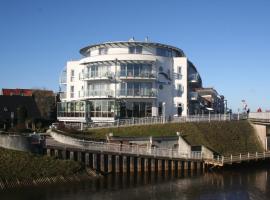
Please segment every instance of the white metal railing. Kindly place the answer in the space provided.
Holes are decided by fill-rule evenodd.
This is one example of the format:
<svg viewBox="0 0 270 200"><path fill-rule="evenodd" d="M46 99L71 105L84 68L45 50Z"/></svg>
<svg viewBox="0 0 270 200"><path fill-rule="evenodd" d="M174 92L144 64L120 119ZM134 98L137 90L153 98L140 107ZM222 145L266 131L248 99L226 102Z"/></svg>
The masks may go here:
<svg viewBox="0 0 270 200"><path fill-rule="evenodd" d="M87 150L103 152L107 152L121 154L126 154L140 156L138 155L148 156L169 158L190 159L203 160L203 154L200 152L193 152L189 153L180 151L176 149L171 148L160 148L144 146L134 145L119 144L102 142L89 141L72 138L71 137L62 135L57 133L51 132L51 136L57 141L61 142L66 141L60 146L65 148L69 146L66 145L71 145L72 148L77 147L83 150ZM213 160L217 161L217 160L213 158ZM65 138L60 138L63 137Z"/></svg>
<svg viewBox="0 0 270 200"><path fill-rule="evenodd" d="M203 115L192 115L179 117L167 118L162 116L156 117L133 118L125 119L120 119L113 121L115 122L111 122L105 123L107 122L99 123L88 123L85 128L89 128L110 127L130 126L139 125L159 124L168 123L175 123L196 122L201 122L222 121L232 121L246 119L246 115L240 114L205 114Z"/></svg>
<svg viewBox="0 0 270 200"><path fill-rule="evenodd" d="M222 163L225 164L229 164L238 163L244 161L258 160L261 159L270 158L270 152L255 152L257 153L253 153L241 154L241 153L237 155L233 155L227 156L222 157Z"/></svg>
<svg viewBox="0 0 270 200"><path fill-rule="evenodd" d="M156 97L157 95L157 91L154 89L140 88L142 89L127 89L119 90L118 92L118 96L122 96L135 97Z"/></svg>
<svg viewBox="0 0 270 200"><path fill-rule="evenodd" d="M102 71L100 72L84 73L81 74L80 77L82 80L100 79L110 79L114 78L114 73L109 71L106 72Z"/></svg>
<svg viewBox="0 0 270 200"><path fill-rule="evenodd" d="M89 90L85 92L84 97L105 97L112 96L114 95L114 91L112 90Z"/></svg>
<svg viewBox="0 0 270 200"><path fill-rule="evenodd" d="M250 114L249 112L248 118L252 120L264 121L269 122L270 122L270 112L251 112Z"/></svg>

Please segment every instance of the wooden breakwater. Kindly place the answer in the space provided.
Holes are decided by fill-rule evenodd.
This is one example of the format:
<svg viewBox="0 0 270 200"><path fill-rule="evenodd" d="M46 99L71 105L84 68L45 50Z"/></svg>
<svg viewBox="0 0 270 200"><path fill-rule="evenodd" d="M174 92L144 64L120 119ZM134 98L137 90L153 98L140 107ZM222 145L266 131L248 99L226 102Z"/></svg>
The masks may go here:
<svg viewBox="0 0 270 200"><path fill-rule="evenodd" d="M88 175L88 173L83 173L85 174L79 174L68 176L63 176L47 177L43 177L32 179L31 178L23 180L18 180L20 179L14 178L13 180L9 180L1 179L0 177L0 190L5 190L15 188L25 187L42 186L57 184L71 183L84 181L85 180L89 180L99 176L100 175L95 176L91 175ZM90 172L94 174L96 173L94 172Z"/></svg>

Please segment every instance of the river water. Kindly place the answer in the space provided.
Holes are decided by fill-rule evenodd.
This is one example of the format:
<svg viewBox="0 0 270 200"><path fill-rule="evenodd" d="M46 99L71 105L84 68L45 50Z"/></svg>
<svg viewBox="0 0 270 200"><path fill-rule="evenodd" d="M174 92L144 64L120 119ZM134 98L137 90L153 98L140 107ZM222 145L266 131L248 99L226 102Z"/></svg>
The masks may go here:
<svg viewBox="0 0 270 200"><path fill-rule="evenodd" d="M47 200L84 200L88 199L103 200L117 200L126 199L130 200L141 199L148 199L155 200L164 199L203 200L265 200L270 199L270 186L269 182L270 178L270 167L265 166L260 168L254 167L247 167L243 166L242 169L229 169L221 171L201 173L202 172L188 172L175 175L167 174L160 175L150 174L126 176L110 176L100 179L70 184L55 185L47 187L43 186L19 189L0 192L0 199L3 200L23 199L28 200L32 199Z"/></svg>

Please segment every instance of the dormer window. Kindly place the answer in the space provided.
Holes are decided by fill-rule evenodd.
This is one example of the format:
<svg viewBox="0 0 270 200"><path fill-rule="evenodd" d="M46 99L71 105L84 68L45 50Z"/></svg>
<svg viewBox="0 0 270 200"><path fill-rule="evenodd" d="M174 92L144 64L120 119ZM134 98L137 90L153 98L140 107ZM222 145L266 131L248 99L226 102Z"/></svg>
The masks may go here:
<svg viewBox="0 0 270 200"><path fill-rule="evenodd" d="M107 54L108 48L102 47L104 48L99 48L99 55L103 55Z"/></svg>
<svg viewBox="0 0 270 200"><path fill-rule="evenodd" d="M129 53L132 54L141 54L142 52L142 46L132 46L130 47L129 48Z"/></svg>

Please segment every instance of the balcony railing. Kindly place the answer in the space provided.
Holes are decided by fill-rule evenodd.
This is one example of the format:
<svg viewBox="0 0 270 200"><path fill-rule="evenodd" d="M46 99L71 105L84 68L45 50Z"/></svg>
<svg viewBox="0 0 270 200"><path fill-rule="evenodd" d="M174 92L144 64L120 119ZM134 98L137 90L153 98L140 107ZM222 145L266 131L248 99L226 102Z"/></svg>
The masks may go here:
<svg viewBox="0 0 270 200"><path fill-rule="evenodd" d="M190 92L189 95L189 100L193 101L197 101L199 99L199 95L198 92Z"/></svg>
<svg viewBox="0 0 270 200"><path fill-rule="evenodd" d="M114 78L114 74L111 72L101 72L99 73L84 73L80 74L81 81L82 80L90 80L105 79L112 79Z"/></svg>
<svg viewBox="0 0 270 200"><path fill-rule="evenodd" d="M121 70L118 74L118 77L120 77L120 79L156 79L157 77L156 73L154 72L147 72L143 73L143 72L136 74L135 74L131 72L132 73L126 73L125 71L121 72Z"/></svg>
<svg viewBox="0 0 270 200"><path fill-rule="evenodd" d="M87 90L84 94L84 97L113 97L114 95L114 91L112 90L89 90L88 92Z"/></svg>
<svg viewBox="0 0 270 200"><path fill-rule="evenodd" d="M66 99L67 93L65 92L61 92L60 95L60 99Z"/></svg>
<svg viewBox="0 0 270 200"><path fill-rule="evenodd" d="M198 73L194 73L196 74L190 74L188 78L189 82L193 83L197 83L200 82L200 77Z"/></svg>
<svg viewBox="0 0 270 200"><path fill-rule="evenodd" d="M157 95L157 94L156 90L152 89L137 89L139 90L133 89L129 89L131 90L120 90L118 93L119 96L134 97L156 97Z"/></svg>

